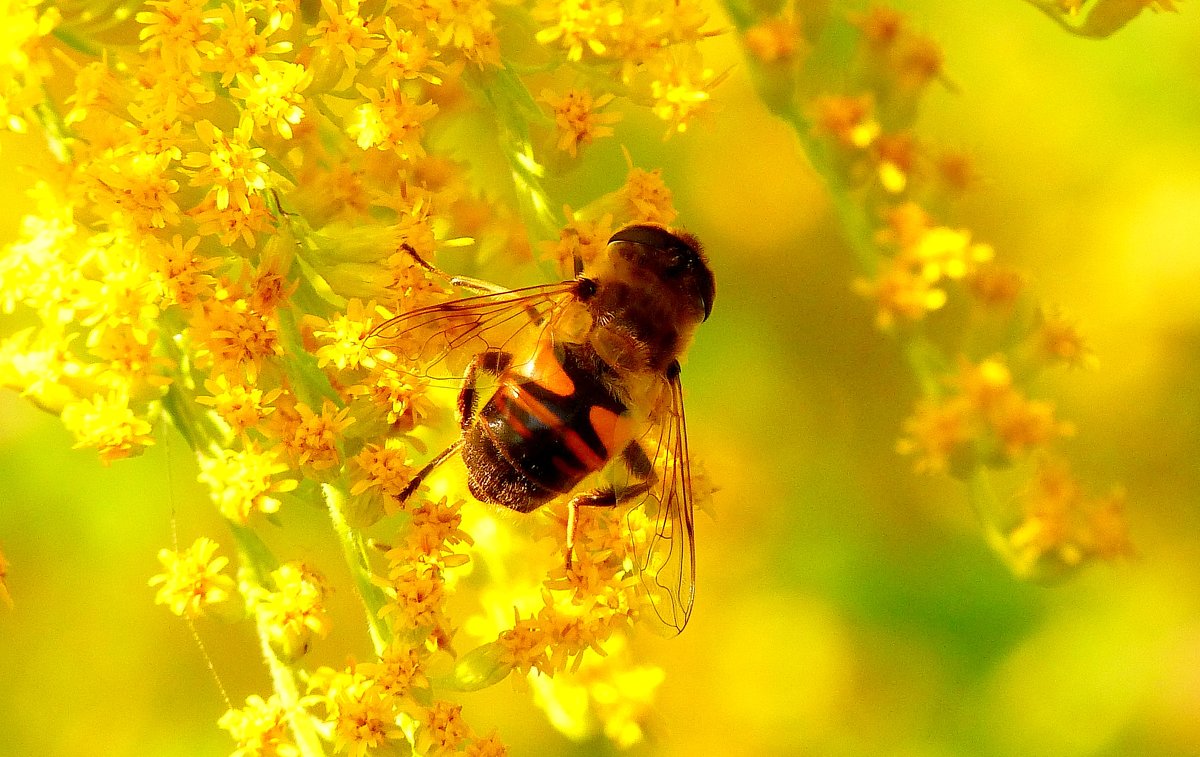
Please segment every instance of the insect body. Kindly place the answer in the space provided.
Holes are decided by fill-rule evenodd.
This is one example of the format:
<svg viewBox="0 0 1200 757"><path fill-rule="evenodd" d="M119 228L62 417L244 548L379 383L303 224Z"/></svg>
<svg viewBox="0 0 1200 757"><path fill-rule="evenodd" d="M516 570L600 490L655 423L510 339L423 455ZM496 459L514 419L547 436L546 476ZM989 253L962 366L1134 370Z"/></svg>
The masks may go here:
<svg viewBox="0 0 1200 757"><path fill-rule="evenodd" d="M507 291L479 281L455 279L453 283L481 294L404 313L380 325L369 335L370 345L424 364L432 377L465 361L458 404L462 436L420 470L399 495L406 500L436 467L459 451L467 468L468 486L475 498L527 513L558 497L573 493L592 473L609 482L571 496L568 509L567 560L572 560L577 508L645 504L654 509L655 527L638 565L644 580L654 580L657 612L667 624L681 630L689 617L695 592L693 501L679 363L697 325L709 316L715 294L714 279L695 238L654 225L635 224L615 232L603 253L584 271L577 259L575 280ZM483 376L495 379L490 396L480 396ZM442 275L412 253L420 264Z"/></svg>

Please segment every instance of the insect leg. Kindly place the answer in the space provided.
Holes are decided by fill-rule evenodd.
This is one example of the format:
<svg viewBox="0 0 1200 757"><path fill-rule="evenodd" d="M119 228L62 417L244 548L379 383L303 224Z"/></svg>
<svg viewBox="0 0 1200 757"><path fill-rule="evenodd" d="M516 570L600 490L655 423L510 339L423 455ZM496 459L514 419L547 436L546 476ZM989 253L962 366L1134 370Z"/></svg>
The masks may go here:
<svg viewBox="0 0 1200 757"><path fill-rule="evenodd" d="M633 441L622 451L622 458L630 473L641 480L619 486L611 485L576 495L568 502L567 542L566 566L568 570L572 567L577 527L577 512L580 507L613 507L620 503L647 492L653 486L657 479L652 462L638 442Z"/></svg>
<svg viewBox="0 0 1200 757"><path fill-rule="evenodd" d="M417 490L427 476L456 452L462 444L461 436L428 463L408 482L398 495L400 503L406 502L411 495Z"/></svg>
<svg viewBox="0 0 1200 757"><path fill-rule="evenodd" d="M453 286L483 294L492 294L506 292L507 288L478 279L466 277L451 276L432 265L422 258L411 245L402 242L401 249L411 257L423 269L432 275L447 281Z"/></svg>
<svg viewBox="0 0 1200 757"><path fill-rule="evenodd" d="M465 373L463 385L458 398L458 407L461 428L465 430L470 424L475 412L478 397L476 391L478 376L480 371L497 376L505 371L511 363L512 359L511 353L498 350L487 350L475 356L471 361Z"/></svg>

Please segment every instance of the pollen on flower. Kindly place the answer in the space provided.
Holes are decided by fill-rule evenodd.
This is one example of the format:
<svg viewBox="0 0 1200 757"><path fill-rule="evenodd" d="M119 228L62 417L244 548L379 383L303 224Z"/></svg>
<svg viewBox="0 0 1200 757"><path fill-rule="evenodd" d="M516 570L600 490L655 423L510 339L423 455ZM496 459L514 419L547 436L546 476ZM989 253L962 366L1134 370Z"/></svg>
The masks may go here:
<svg viewBox="0 0 1200 757"><path fill-rule="evenodd" d="M159 586L156 596L156 603L165 605L176 615L194 618L202 616L210 606L229 600L234 587L233 579L221 573L229 562L227 558L215 555L219 545L206 537L200 537L182 553L163 548L157 556L166 572L153 576L149 582L151 586Z"/></svg>

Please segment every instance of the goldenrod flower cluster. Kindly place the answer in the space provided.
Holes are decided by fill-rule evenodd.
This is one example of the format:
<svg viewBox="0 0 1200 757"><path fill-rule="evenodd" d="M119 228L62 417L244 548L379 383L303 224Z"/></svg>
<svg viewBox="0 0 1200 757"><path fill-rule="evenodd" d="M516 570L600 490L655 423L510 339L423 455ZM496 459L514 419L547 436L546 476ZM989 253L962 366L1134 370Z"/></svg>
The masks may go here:
<svg viewBox="0 0 1200 757"><path fill-rule="evenodd" d="M275 686L221 717L237 755L363 753L401 744L419 754L503 754L497 735L476 733L454 700L454 691L495 684L514 672L544 680L536 696L561 728L582 738L602 730L626 745L638 740L660 673L634 664L623 642L644 610L627 541L647 524L599 513L582 520L578 560L567 570L563 558L565 512L546 512L524 534L463 500L445 481L401 504L396 497L426 455L429 431L445 419L449 396L411 367L366 349L365 336L391 314L449 299L450 288L414 262L405 245L430 261L447 246L470 251L476 265L516 266L540 254L566 267L576 254L589 260L615 229L632 221L669 222L676 214L660 173L635 167L586 206L571 209L544 189L544 181L613 130L623 113L639 107L661 118L669 135L686 131L723 76L706 65L698 44L715 32L707 11L691 0L493 2L489 0L247 0L48 3L20 0L4 5L0 63L0 127L42 134L56 161L36 170L35 210L0 254L0 308L33 324L0 343L0 382L60 417L80 447L94 449L105 463L142 453L170 423L195 453L199 477L233 534L224 549L208 537L162 552L156 599L191 622L209 617L253 623ZM350 566L374 645L370 659L337 669L305 667L306 652L337 629L325 603L331 586L297 554L276 556L257 533L266 518L283 524L302 501L321 504ZM557 703L567 698L577 705L568 718Z"/></svg>
<svg viewBox="0 0 1200 757"><path fill-rule="evenodd" d="M1060 367L1095 367L1096 361L1075 321L1059 308L1037 301L1024 275L1000 263L994 248L967 229L947 223L957 199L978 183L968 155L924 144L914 126L922 102L932 84L950 86L937 43L914 30L902 13L878 4L840 18L821 3L796 0L769 14L757 14L730 2L762 99L795 128L815 168L828 183L836 210L863 271L852 287L872 304L877 327L897 338L924 393L903 428L896 449L912 457L917 472L951 475L968 483L968 494L987 540L1018 576L1036 578L1058 576L1094 559L1111 559L1133 554L1122 516L1123 492L1093 498L1074 478L1060 450L1060 441L1076 433L1075 425L1059 417L1052 402L1035 396L1038 375ZM1154 2L1043 3L1058 13L1127 21ZM832 90L822 68L838 55L845 78ZM849 52L829 41L849 32L858 39Z"/></svg>

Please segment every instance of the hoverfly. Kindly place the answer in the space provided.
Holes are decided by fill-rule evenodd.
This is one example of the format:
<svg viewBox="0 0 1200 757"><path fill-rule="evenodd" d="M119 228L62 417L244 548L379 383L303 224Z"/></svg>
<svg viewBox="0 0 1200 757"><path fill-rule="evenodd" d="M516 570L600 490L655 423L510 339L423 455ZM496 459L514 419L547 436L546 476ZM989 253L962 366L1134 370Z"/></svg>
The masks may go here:
<svg viewBox="0 0 1200 757"><path fill-rule="evenodd" d="M474 279L451 278L452 284L477 294L403 313L379 325L367 336L369 348L388 351L427 367L428 375L462 380L457 403L462 434L418 472L399 495L406 500L437 467L458 452L466 465L468 489L475 498L525 513L575 491L590 474L601 473L603 485L571 495L568 505L566 565L571 566L579 507L647 506L655 528L637 562L643 581L653 580L652 601L661 621L681 632L693 607L695 583L693 497L679 363L697 325L709 317L715 294L715 281L696 238L651 224L632 224L613 234L603 252L585 269L577 256L574 280L508 290ZM407 252L430 273L446 277L409 248ZM495 388L484 397L480 378L489 377Z"/></svg>

